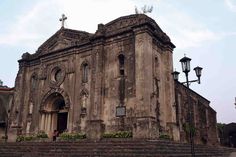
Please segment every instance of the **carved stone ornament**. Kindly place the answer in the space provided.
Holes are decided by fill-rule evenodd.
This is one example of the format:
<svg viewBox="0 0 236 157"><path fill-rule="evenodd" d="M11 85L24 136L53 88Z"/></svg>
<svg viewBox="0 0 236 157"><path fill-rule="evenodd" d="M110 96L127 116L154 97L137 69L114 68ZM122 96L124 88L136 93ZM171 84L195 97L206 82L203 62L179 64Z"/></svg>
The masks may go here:
<svg viewBox="0 0 236 157"><path fill-rule="evenodd" d="M40 67L39 72L39 79L41 80L45 80L47 76L46 77L47 70L47 66L44 64L43 63Z"/></svg>

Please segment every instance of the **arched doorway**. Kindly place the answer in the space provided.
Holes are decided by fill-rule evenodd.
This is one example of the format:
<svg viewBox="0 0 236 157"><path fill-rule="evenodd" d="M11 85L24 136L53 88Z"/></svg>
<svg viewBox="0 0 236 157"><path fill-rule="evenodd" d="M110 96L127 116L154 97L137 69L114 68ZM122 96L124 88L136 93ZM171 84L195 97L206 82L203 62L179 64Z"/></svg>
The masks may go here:
<svg viewBox="0 0 236 157"><path fill-rule="evenodd" d="M68 120L68 108L66 108L65 101L63 97L60 93L51 93L53 94L49 95L44 103L43 107L41 110L41 115L40 130L46 131L45 132L49 135L51 135L52 134L54 130L56 130L60 133L61 133L67 130Z"/></svg>

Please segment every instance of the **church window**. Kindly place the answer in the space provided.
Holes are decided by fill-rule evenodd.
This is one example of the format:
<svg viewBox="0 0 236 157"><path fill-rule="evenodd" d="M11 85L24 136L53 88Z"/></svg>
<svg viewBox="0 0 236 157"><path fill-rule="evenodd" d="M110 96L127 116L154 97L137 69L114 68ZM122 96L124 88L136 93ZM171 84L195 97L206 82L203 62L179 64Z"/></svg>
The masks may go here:
<svg viewBox="0 0 236 157"><path fill-rule="evenodd" d="M56 70L54 78L57 83L61 78L62 76L62 70L61 69L57 69L57 72Z"/></svg>
<svg viewBox="0 0 236 157"><path fill-rule="evenodd" d="M50 79L50 85L52 86L56 86L54 85L58 86L62 83L63 83L65 76L65 67L63 65L59 65L52 68L54 69L51 70Z"/></svg>
<svg viewBox="0 0 236 157"><path fill-rule="evenodd" d="M157 55L154 59L154 76L158 76L158 58Z"/></svg>
<svg viewBox="0 0 236 157"><path fill-rule="evenodd" d="M125 93L125 76L124 78L125 74L125 70L124 66L125 62L125 56L122 54L121 53L118 57L119 61L119 73L120 77L119 84L119 96L120 104L123 105L124 105Z"/></svg>
<svg viewBox="0 0 236 157"><path fill-rule="evenodd" d="M121 53L118 57L119 61L119 74L122 76L126 75L125 74L124 64L125 62L125 56L122 54Z"/></svg>
<svg viewBox="0 0 236 157"><path fill-rule="evenodd" d="M36 89L37 83L37 79L36 75L33 75L31 78L31 89L34 90Z"/></svg>
<svg viewBox="0 0 236 157"><path fill-rule="evenodd" d="M88 82L88 64L86 63L85 62L82 66L82 82L84 83Z"/></svg>

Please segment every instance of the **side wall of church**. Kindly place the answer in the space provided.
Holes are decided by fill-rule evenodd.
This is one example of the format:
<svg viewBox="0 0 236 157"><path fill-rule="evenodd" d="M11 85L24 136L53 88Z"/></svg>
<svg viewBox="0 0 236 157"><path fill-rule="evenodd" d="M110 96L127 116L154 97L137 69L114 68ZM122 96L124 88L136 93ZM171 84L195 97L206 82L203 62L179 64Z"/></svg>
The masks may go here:
<svg viewBox="0 0 236 157"><path fill-rule="evenodd" d="M106 131L109 132L115 131L121 129L129 130L132 129L132 123L135 112L134 113L135 95L135 74L134 37L132 33L128 33L123 35L117 36L110 39L107 39L106 44L104 48L104 73L105 71L104 78L104 104L102 114L102 118L106 127ZM126 105L126 114L125 123L122 127L122 118L116 117L116 107L122 105ZM125 57L123 59L124 63L123 67L120 67L119 58L121 56ZM125 72L123 76L122 70ZM122 86L124 87L122 90Z"/></svg>
<svg viewBox="0 0 236 157"><path fill-rule="evenodd" d="M189 142L189 123L188 125L189 119L189 106L190 104L190 109L192 113L192 120L194 127L194 134L195 132L194 139L195 143L200 144L216 145L218 144L217 140L216 119L216 113L209 105L210 102L196 93L190 89L189 89L180 83L179 82L175 82L176 102L176 111L177 123L179 127L180 131L180 140L184 142Z"/></svg>
<svg viewBox="0 0 236 157"><path fill-rule="evenodd" d="M148 33L145 29L138 29L133 31L135 33L126 34L126 36L119 36L112 38L104 48L105 56L104 63L105 61L105 77L105 98L103 112L102 112L104 123L106 126L106 131L110 132L124 129L133 131L135 137L145 138L158 137L160 131L164 133L168 132L172 137L173 131L178 132L175 122L175 109L173 108L174 100L174 87L173 80L171 75L173 63L172 62L172 50L165 49L161 49L159 45L155 41L153 36ZM124 69L125 77L125 94L124 103L126 107L126 115L124 118L120 117L116 117L116 109L121 103L119 94L120 92L119 85L122 78L119 73L119 55L124 55L125 59ZM178 133L173 138L178 139Z"/></svg>
<svg viewBox="0 0 236 157"><path fill-rule="evenodd" d="M11 111L11 107L13 96L13 90L12 88L8 88L4 87L2 88L0 85L0 142L3 142L5 138L5 133L7 125L8 120L8 116L10 109Z"/></svg>

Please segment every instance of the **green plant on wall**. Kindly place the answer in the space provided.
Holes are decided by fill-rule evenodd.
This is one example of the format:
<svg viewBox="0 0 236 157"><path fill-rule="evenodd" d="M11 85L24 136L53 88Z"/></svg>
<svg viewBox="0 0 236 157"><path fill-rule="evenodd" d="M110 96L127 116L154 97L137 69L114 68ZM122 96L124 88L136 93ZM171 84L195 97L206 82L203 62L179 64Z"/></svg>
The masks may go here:
<svg viewBox="0 0 236 157"><path fill-rule="evenodd" d="M196 133L196 128L194 126L187 123L184 123L183 126L184 130L186 133L190 133L191 130L191 132L193 135L193 137Z"/></svg>
<svg viewBox="0 0 236 157"><path fill-rule="evenodd" d="M171 137L167 134L160 134L159 137L159 139L167 140L171 140Z"/></svg>

